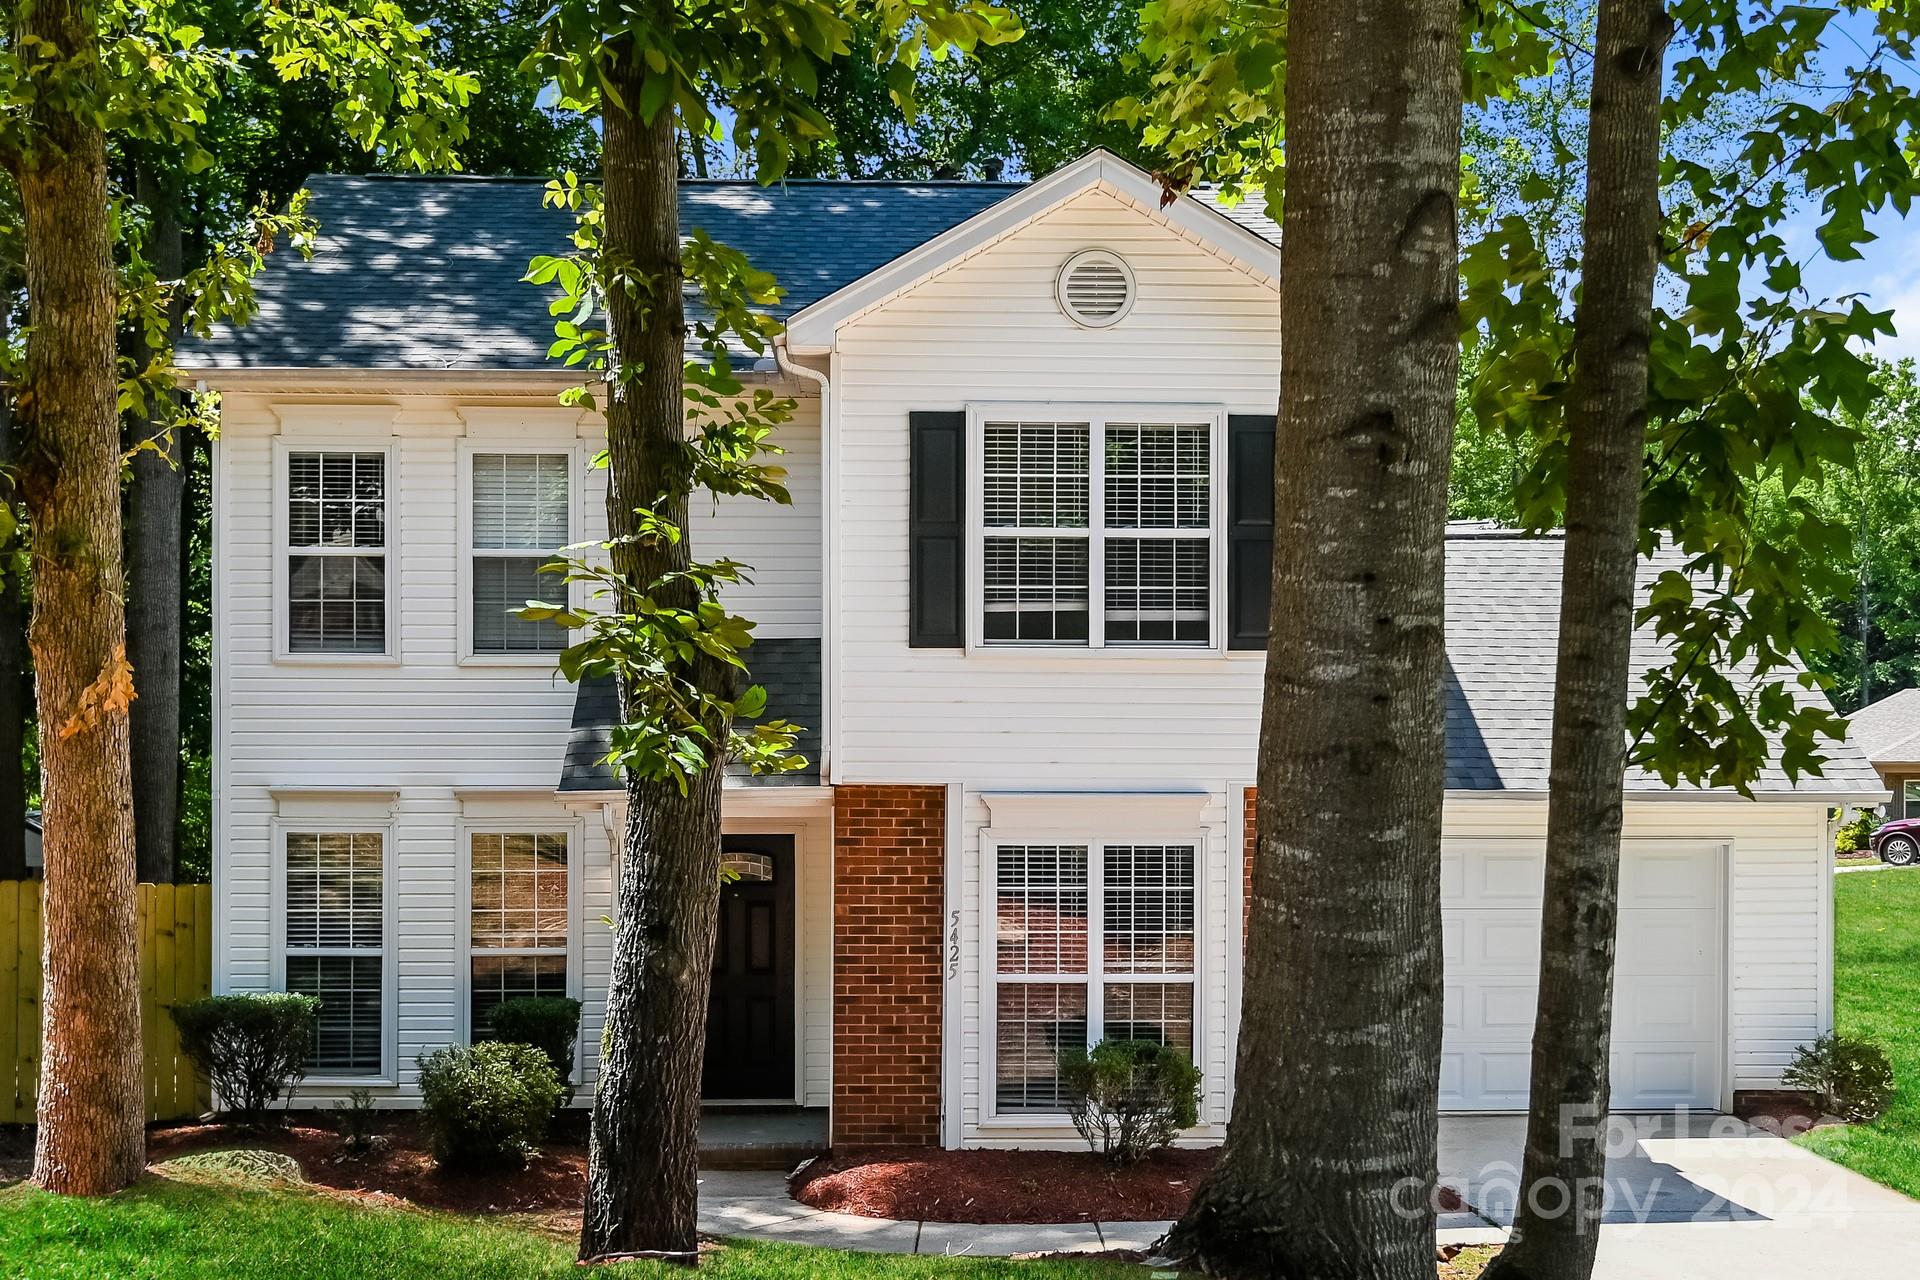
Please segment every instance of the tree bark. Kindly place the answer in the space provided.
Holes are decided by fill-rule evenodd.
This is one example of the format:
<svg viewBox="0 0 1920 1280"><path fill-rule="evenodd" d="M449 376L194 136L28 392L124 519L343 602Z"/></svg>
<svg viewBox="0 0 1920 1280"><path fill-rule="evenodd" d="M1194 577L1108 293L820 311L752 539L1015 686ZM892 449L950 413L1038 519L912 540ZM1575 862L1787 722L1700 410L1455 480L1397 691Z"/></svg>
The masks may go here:
<svg viewBox="0 0 1920 1280"><path fill-rule="evenodd" d="M1456 203L1462 106L1457 7L1446 0L1296 0L1290 9L1280 411L1276 439L1274 581L1258 772L1257 830L1233 1116L1219 1165L1167 1240L1172 1254L1224 1275L1431 1280L1441 1013L1440 844L1443 786L1444 530L1457 363Z"/></svg>
<svg viewBox="0 0 1920 1280"><path fill-rule="evenodd" d="M722 768L717 758L682 794L673 782L629 778L603 1052L593 1118L581 1257L586 1260L634 1253L696 1257L699 1098L719 890ZM684 442L682 278L677 204L678 162L675 113L668 105L650 122L609 101L603 111L604 253L658 282L650 312L640 315L637 300L615 293L608 307L617 353L605 405L610 460L607 505L613 566L636 588L690 563L689 540L639 539L635 508L649 508L686 530L689 471ZM694 675L706 688L732 696L731 667L704 659ZM629 66L616 84L622 103L641 101L641 75ZM652 593L691 608L696 598L683 583ZM719 718L706 726L714 742L724 745L729 725Z"/></svg>
<svg viewBox="0 0 1920 1280"><path fill-rule="evenodd" d="M115 286L104 132L91 113L42 101L29 116L31 143L19 165L30 323L22 401L15 406L22 433L22 482L32 525L33 605L29 637L36 678L45 796L42 1045L35 1180L55 1193L102 1194L131 1184L144 1165L143 1099L135 950L135 869L132 845L128 726L119 671L125 642L115 328ZM92 0L37 0L17 11L17 32L43 42L81 82L98 80L97 9Z"/></svg>
<svg viewBox="0 0 1920 1280"><path fill-rule="evenodd" d="M0 881L27 879L25 827L27 798L24 758L25 731L32 714L32 694L26 658L26 600L24 588L11 562L13 543L0 543L0 557L8 557L0 566ZM0 501L17 510L16 487L10 471L14 463L12 408L13 388L0 389ZM0 349L8 340L17 277L13 263L0 264Z"/></svg>
<svg viewBox="0 0 1920 1280"><path fill-rule="evenodd" d="M185 448L176 433L157 440L158 449L141 449L133 456L127 496L127 646L139 696L131 709L131 751L135 848L138 880L171 884L177 868L181 759L180 709L183 582L182 537ZM144 165L138 172L140 198L154 214L152 261L160 280L177 280L183 272L182 230L171 195ZM150 439L161 429L149 414L130 413L127 427L132 442ZM136 338L134 356L143 366L156 354Z"/></svg>
<svg viewBox="0 0 1920 1280"><path fill-rule="evenodd" d="M1581 1280L1592 1274L1604 1195L1605 1123L1610 1097L1609 1058L1626 733L1646 420L1653 283L1660 253L1659 179L1662 64L1672 24L1660 0L1603 0L1599 7L1589 133L1581 299L1575 316L1574 369L1570 393L1568 497L1551 755L1541 960L1521 1198L1511 1238L1488 1274L1496 1279Z"/></svg>

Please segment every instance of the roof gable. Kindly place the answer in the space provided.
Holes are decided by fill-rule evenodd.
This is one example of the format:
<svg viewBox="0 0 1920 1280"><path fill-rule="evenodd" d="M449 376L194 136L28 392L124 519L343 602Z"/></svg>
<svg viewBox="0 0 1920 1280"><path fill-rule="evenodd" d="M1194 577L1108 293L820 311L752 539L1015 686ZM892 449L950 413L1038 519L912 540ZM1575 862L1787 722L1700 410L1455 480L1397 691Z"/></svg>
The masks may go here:
<svg viewBox="0 0 1920 1280"><path fill-rule="evenodd" d="M1101 190L1255 278L1277 286L1280 272L1279 227L1266 217L1264 204L1249 200L1227 208L1206 193L1181 195L1164 204L1161 185L1142 169L1106 151L1096 150L934 237L909 252L790 315L784 343L795 354L819 355L829 351L838 328L1008 237L1089 190Z"/></svg>

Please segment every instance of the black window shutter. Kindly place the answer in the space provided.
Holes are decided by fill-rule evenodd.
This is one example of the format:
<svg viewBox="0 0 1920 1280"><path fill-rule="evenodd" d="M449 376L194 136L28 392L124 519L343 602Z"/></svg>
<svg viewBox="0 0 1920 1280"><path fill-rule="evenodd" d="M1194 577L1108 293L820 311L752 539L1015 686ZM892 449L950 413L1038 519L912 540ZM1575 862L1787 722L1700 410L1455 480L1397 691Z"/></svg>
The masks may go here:
<svg viewBox="0 0 1920 1280"><path fill-rule="evenodd" d="M966 412L962 411L917 411L910 413L910 595L909 646L932 648L962 648L965 643L965 511Z"/></svg>
<svg viewBox="0 0 1920 1280"><path fill-rule="evenodd" d="M1233 650L1264 650L1269 630L1273 525L1275 415L1229 415L1227 438L1228 527L1227 644Z"/></svg>

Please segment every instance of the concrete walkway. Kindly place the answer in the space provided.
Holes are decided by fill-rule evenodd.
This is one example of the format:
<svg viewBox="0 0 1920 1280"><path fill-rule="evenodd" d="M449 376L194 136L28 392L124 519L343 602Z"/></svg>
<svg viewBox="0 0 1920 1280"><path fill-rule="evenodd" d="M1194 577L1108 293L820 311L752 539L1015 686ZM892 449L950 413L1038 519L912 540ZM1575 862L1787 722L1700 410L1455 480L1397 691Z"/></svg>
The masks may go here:
<svg viewBox="0 0 1920 1280"><path fill-rule="evenodd" d="M1835 874L1844 874L1862 872L1901 871L1911 871L1920 870L1920 863L1904 867L1898 867L1882 862L1875 863L1844 867L1836 865L1834 869Z"/></svg>
<svg viewBox="0 0 1920 1280"><path fill-rule="evenodd" d="M1920 1256L1920 1203L1727 1116L1617 1117L1609 1154L1596 1280L1801 1280L1843 1268L1847 1275L1879 1280L1914 1274L1914 1259ZM1512 1221L1524 1135L1523 1117L1445 1117L1442 1122L1441 1175L1483 1213L1504 1226Z"/></svg>
<svg viewBox="0 0 1920 1280"><path fill-rule="evenodd" d="M1169 1227L1167 1222L982 1225L891 1220L820 1211L795 1201L786 1192L784 1174L761 1171L701 1171L700 1228L703 1233L863 1251L937 1255L1005 1256L1017 1253L1145 1249Z"/></svg>
<svg viewBox="0 0 1920 1280"><path fill-rule="evenodd" d="M1727 1116L1618 1118L1607 1171L1607 1195L1596 1280L1800 1280L1844 1266L1847 1275L1877 1280L1912 1274L1920 1249L1920 1204ZM987 1256L1060 1251L1146 1250L1166 1230L1168 1222L1076 1223L996 1226L886 1220L818 1211L790 1199L780 1173L756 1171L703 1171L699 1221L703 1233L877 1252ZM1480 1213L1441 1215L1439 1240L1453 1243L1499 1243L1511 1221L1525 1119L1515 1116L1452 1117L1441 1120L1440 1180L1462 1192Z"/></svg>

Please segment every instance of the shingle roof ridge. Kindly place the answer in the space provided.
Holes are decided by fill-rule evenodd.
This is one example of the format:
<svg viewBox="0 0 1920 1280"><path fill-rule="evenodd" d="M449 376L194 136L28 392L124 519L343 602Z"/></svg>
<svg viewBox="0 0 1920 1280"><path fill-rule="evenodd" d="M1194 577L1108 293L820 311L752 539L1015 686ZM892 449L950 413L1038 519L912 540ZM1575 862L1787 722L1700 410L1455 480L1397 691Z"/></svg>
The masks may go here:
<svg viewBox="0 0 1920 1280"><path fill-rule="evenodd" d="M731 177L683 178L679 179L679 187L744 187L760 189L800 186L827 188L933 188L1017 190L1032 184L1023 180L875 178L871 179L785 178L765 182L752 178ZM307 175L301 185L322 181L373 181L418 184L454 183L464 185L544 184L553 180L553 175L448 173L433 174L373 172L369 173L334 173L318 172Z"/></svg>

